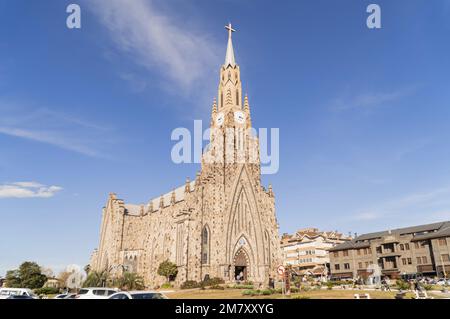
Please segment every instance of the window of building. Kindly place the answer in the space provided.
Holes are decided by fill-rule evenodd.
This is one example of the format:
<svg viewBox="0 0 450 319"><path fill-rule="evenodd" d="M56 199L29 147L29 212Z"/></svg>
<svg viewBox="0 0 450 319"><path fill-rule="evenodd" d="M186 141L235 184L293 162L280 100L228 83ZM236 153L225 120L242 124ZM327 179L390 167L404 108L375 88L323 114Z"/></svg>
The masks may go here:
<svg viewBox="0 0 450 319"><path fill-rule="evenodd" d="M425 256L422 257L422 262L423 264L427 264L428 262L427 261L427 257Z"/></svg>
<svg viewBox="0 0 450 319"><path fill-rule="evenodd" d="M414 245L415 245L415 249L419 249L420 247L420 246L419 242L415 242Z"/></svg>
<svg viewBox="0 0 450 319"><path fill-rule="evenodd" d="M345 263L344 265L344 269L350 269L350 264L349 263Z"/></svg>
<svg viewBox="0 0 450 319"><path fill-rule="evenodd" d="M343 253L344 258L345 257L349 255L348 250L344 250Z"/></svg>
<svg viewBox="0 0 450 319"><path fill-rule="evenodd" d="M412 263L412 259L411 258L407 258L408 264L409 265L413 264Z"/></svg>
<svg viewBox="0 0 450 319"><path fill-rule="evenodd" d="M402 258L402 264L405 265L407 264L407 262L406 258Z"/></svg>
<svg viewBox="0 0 450 319"><path fill-rule="evenodd" d="M334 258L335 257L339 257L339 253L340 252L336 251L334 252L333 253Z"/></svg>
<svg viewBox="0 0 450 319"><path fill-rule="evenodd" d="M340 270L340 265L339 264L335 264L335 270Z"/></svg>
<svg viewBox="0 0 450 319"><path fill-rule="evenodd" d="M361 262L358 263L358 268L361 269L363 268L363 263Z"/></svg>
<svg viewBox="0 0 450 319"><path fill-rule="evenodd" d="M357 251L357 255L361 255L361 250L359 248Z"/></svg>
<svg viewBox="0 0 450 319"><path fill-rule="evenodd" d="M201 263L204 264L208 264L209 260L209 240L210 242L209 235L209 231L207 226L206 225L203 229L202 234L202 246Z"/></svg>
<svg viewBox="0 0 450 319"><path fill-rule="evenodd" d="M380 245L379 247L376 247L376 253L381 254L382 253L382 249Z"/></svg>
<svg viewBox="0 0 450 319"><path fill-rule="evenodd" d="M409 243L406 243L405 246L405 250L410 250L410 248Z"/></svg>
<svg viewBox="0 0 450 319"><path fill-rule="evenodd" d="M366 249L368 253L368 254L372 254L372 252L371 248L366 248Z"/></svg>
<svg viewBox="0 0 450 319"><path fill-rule="evenodd" d="M422 262L421 257L417 257L416 260L417 258L417 264L421 264Z"/></svg>
<svg viewBox="0 0 450 319"><path fill-rule="evenodd" d="M447 243L446 238L440 238L439 241L439 246L447 246Z"/></svg>
<svg viewBox="0 0 450 319"><path fill-rule="evenodd" d="M404 249L404 245L402 244L400 244L400 250L403 251Z"/></svg>
<svg viewBox="0 0 450 319"><path fill-rule="evenodd" d="M369 262L365 262L365 267L368 268L369 266Z"/></svg>
<svg viewBox="0 0 450 319"><path fill-rule="evenodd" d="M367 255L368 253L367 249L364 249L364 255Z"/></svg>
<svg viewBox="0 0 450 319"><path fill-rule="evenodd" d="M442 254L441 257L443 262L450 262L450 255L448 254Z"/></svg>

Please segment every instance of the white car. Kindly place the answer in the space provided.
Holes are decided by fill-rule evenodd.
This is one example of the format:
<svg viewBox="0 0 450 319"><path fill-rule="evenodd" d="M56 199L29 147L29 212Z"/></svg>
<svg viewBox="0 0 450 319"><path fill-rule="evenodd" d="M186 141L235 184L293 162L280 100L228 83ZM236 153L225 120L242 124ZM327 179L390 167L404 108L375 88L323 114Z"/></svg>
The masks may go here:
<svg viewBox="0 0 450 319"><path fill-rule="evenodd" d="M26 296L34 298L32 299L37 299L38 297L34 294L32 290L27 288L0 288L0 299L6 299L11 296Z"/></svg>
<svg viewBox="0 0 450 319"><path fill-rule="evenodd" d="M108 299L168 299L165 295L159 292L153 291L122 291L114 294L109 297Z"/></svg>
<svg viewBox="0 0 450 319"><path fill-rule="evenodd" d="M82 288L78 293L76 297L76 299L107 299L112 295L119 291L119 290L115 288L95 287L90 287L88 288Z"/></svg>
<svg viewBox="0 0 450 319"><path fill-rule="evenodd" d="M450 280L447 280L443 278L439 280L435 283L438 285L444 286L445 285L450 285Z"/></svg>

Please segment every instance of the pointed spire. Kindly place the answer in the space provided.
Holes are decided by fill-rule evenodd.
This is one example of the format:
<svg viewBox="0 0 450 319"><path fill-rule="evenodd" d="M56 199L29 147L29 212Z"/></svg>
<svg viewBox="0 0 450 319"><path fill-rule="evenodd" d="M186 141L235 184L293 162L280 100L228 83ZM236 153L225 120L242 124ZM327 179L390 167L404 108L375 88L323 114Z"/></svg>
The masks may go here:
<svg viewBox="0 0 450 319"><path fill-rule="evenodd" d="M189 176L186 180L185 187L185 193L189 193L191 191L190 186L190 181Z"/></svg>
<svg viewBox="0 0 450 319"><path fill-rule="evenodd" d="M164 208L164 198L162 194L160 198L159 206L161 209Z"/></svg>
<svg viewBox="0 0 450 319"><path fill-rule="evenodd" d="M229 34L228 39L227 49L226 53L225 62L224 64L227 68L230 64L233 68L236 64L235 59L233 46L232 41L232 33L236 31L237 30L233 29L231 23L229 23L226 27L225 25L225 29L227 29Z"/></svg>
<svg viewBox="0 0 450 319"><path fill-rule="evenodd" d="M244 100L244 110L247 110L245 111L249 110L249 105L248 96L246 92Z"/></svg>
<svg viewBox="0 0 450 319"><path fill-rule="evenodd" d="M213 103L212 110L212 114L216 114L217 112L217 102L216 98L214 98Z"/></svg>
<svg viewBox="0 0 450 319"><path fill-rule="evenodd" d="M152 199L149 203L148 208L148 213L152 213L154 210L153 203Z"/></svg>
<svg viewBox="0 0 450 319"><path fill-rule="evenodd" d="M171 205L174 205L176 202L176 194L174 189L171 194Z"/></svg>
<svg viewBox="0 0 450 319"><path fill-rule="evenodd" d="M274 195L272 187L272 184L269 184L268 191L269 196L271 197L275 196Z"/></svg>

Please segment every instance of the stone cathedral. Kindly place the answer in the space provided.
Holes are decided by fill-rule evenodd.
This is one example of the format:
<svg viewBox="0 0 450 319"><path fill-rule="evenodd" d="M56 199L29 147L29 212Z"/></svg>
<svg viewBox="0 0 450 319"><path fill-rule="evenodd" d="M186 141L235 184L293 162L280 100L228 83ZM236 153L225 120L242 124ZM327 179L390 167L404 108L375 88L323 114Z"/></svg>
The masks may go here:
<svg viewBox="0 0 450 319"><path fill-rule="evenodd" d="M91 269L99 271L106 270L112 274L119 274L123 271L135 272L143 276L146 286L155 287L165 282L165 278L156 273L161 262L168 260L176 264L179 270L174 283L178 285L188 280L200 281L207 277L219 277L228 282L244 280L267 285L270 277L275 278L277 266L281 263L280 243L272 187L264 188L261 183L259 140L252 132L249 100L242 92L240 69L235 60L232 38L233 28L228 24L228 41L225 61L220 70L218 98L214 100L211 113L211 133L209 145L202 154L201 170L193 181L186 180L185 184L145 204L138 205L126 203L115 194L110 194L102 215L99 246L93 253L91 259Z"/></svg>

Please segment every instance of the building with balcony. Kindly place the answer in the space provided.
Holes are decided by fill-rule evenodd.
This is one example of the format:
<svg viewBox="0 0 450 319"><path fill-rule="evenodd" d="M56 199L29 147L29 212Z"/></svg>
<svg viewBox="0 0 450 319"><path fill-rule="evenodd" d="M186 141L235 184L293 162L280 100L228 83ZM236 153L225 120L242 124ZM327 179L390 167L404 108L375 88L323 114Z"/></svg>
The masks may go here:
<svg viewBox="0 0 450 319"><path fill-rule="evenodd" d="M285 265L290 265L295 272L299 275L309 275L318 277L323 276L327 276L329 273L329 264L330 262L328 250L336 245L349 241L352 237L346 237L336 231L326 232L328 231L320 231L316 228L307 228L299 230L294 235L285 234L282 236L281 243L282 252Z"/></svg>
<svg viewBox="0 0 450 319"><path fill-rule="evenodd" d="M352 240L336 246L330 249L330 266L332 279L368 278L378 272L380 276L387 276L394 279L402 277L421 276L435 276L446 277L450 272L450 221L410 227L365 234L358 236Z"/></svg>

